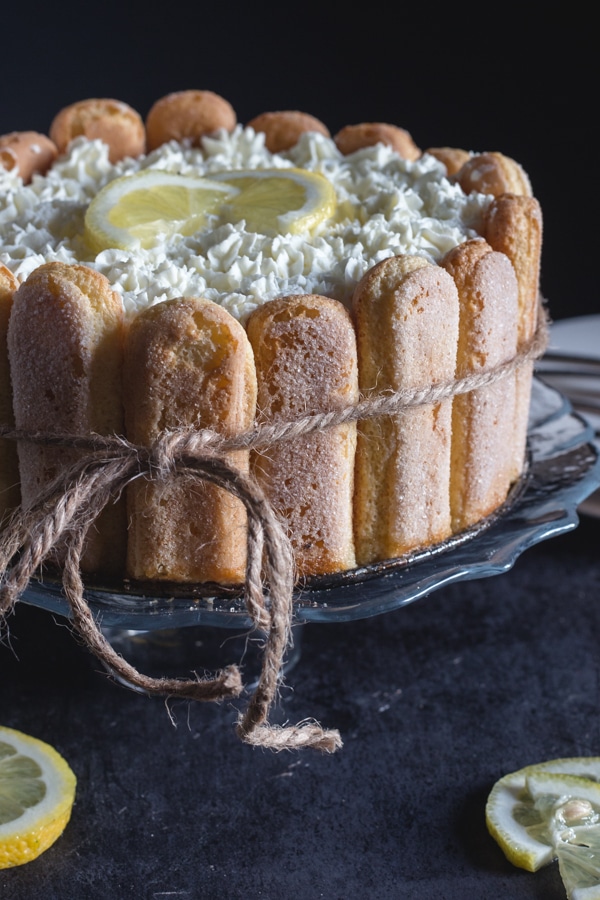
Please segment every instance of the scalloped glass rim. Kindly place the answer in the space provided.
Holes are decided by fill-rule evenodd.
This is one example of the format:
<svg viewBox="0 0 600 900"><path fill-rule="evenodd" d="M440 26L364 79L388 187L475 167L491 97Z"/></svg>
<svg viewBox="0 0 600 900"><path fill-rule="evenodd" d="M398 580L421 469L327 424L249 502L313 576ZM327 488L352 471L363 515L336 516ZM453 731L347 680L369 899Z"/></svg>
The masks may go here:
<svg viewBox="0 0 600 900"><path fill-rule="evenodd" d="M294 622L349 621L378 615L401 607L451 583L496 575L510 570L521 553L534 544L574 529L578 523L577 506L600 486L600 459L591 428L564 396L535 377L533 385L528 438L530 460L528 470L501 510L473 529L438 546L412 556L346 572L338 576L312 579L297 590L294 602ZM141 591L138 585L124 585L116 590L88 585L86 599L102 627L148 630L204 625L241 629L252 625L241 596L233 594L204 596L187 585L171 593L163 587L160 594ZM25 602L68 617L69 607L56 581L32 581L21 599Z"/></svg>

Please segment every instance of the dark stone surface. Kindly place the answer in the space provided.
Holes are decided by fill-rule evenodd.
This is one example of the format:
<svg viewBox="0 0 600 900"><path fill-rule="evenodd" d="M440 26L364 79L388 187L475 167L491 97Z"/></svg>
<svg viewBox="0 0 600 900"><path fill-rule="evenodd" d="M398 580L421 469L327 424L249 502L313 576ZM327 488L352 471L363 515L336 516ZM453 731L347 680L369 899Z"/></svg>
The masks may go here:
<svg viewBox="0 0 600 900"><path fill-rule="evenodd" d="M451 586L396 612L358 622L305 626L301 660L289 676L275 719L295 722L309 715L341 731L345 746L333 757L311 752L275 754L246 747L235 737L236 704L210 705L169 704L172 724L163 700L147 698L113 684L64 625L47 613L21 604L10 620L10 637L0 649L1 722L49 741L68 759L79 780L73 816L61 839L34 863L0 873L2 900L94 900L108 897L231 900L235 898L361 900L366 897L412 900L562 900L564 893L555 864L533 875L510 866L485 829L484 808L489 789L500 776L527 764L557 757L600 754L598 706L600 615L600 567L597 520L584 519L577 530L529 549L503 576Z"/></svg>
<svg viewBox="0 0 600 900"><path fill-rule="evenodd" d="M10 635L0 647L0 722L51 742L65 756L79 777L72 820L58 842L34 863L0 873L1 900L289 900L396 900L565 900L555 865L533 874L512 867L486 832L484 800L498 777L529 763L562 756L600 754L599 697L600 573L597 520L585 520L575 532L528 550L507 575L454 585L394 613L360 622L306 626L301 661L289 677L277 718L294 722L310 715L342 732L345 747L334 756L264 752L241 745L234 732L236 705L206 706L171 703L150 699L113 685L64 624L47 613L21 605L10 621ZM573 15L513 20L504 9L492 19L469 7L438 13L428 5L403 6L396 22L381 8L342 15L336 5L185 5L152 11L145 3L107 1L93 11L80 4L8 4L3 14L0 134L16 129L46 130L58 108L84 97L109 96L125 99L145 115L155 98L191 86L215 90L231 100L242 122L267 109L303 109L322 118L333 132L347 123L370 120L395 122L409 129L421 147L443 144L477 150L501 150L525 165L544 210L545 232L542 285L555 318L597 312L597 277L594 271L598 187L592 92L593 31Z"/></svg>

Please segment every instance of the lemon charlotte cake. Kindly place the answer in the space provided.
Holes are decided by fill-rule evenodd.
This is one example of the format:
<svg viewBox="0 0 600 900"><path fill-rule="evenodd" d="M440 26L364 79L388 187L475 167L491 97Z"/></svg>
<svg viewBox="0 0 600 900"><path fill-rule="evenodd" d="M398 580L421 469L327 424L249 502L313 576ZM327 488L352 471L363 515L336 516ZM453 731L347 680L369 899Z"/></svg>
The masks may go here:
<svg viewBox="0 0 600 900"><path fill-rule="evenodd" d="M408 131L379 122L348 126L332 137L324 123L300 111L264 113L242 127L228 101L208 91L182 91L156 101L145 121L127 105L113 100L87 100L60 111L47 136L28 132L0 137L0 263L2 420L26 431L123 434L133 443L149 445L165 430L191 425L233 436L259 423L282 424L316 413L345 409L367 396L431 388L508 362L532 340L536 326L541 238L541 211L522 166L498 152L478 153L449 148L418 149ZM523 469L532 365L528 362L495 383L390 415L340 423L259 449L228 451L227 461L256 479L287 528L299 576L330 573L404 555L465 530L500 506ZM132 579L237 584L245 578L246 518L242 502L215 485L173 477L163 481L134 481L123 498L103 513L87 544L85 569L126 574ZM0 441L4 511L19 502L32 506L43 487L63 470L76 451L25 441Z"/></svg>

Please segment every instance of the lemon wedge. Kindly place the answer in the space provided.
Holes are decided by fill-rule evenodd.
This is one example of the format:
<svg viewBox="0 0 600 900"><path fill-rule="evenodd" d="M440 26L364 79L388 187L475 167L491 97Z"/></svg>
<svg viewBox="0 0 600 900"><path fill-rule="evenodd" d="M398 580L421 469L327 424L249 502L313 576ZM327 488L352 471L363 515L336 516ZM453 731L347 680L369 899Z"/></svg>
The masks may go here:
<svg viewBox="0 0 600 900"><path fill-rule="evenodd" d="M600 900L600 757L578 757L553 760L526 767L503 777L492 788L486 806L486 823L489 831L512 864L533 872L556 858L569 900Z"/></svg>
<svg viewBox="0 0 600 900"><path fill-rule="evenodd" d="M220 181L156 170L145 170L135 174L115 179L103 188L90 203L85 216L85 238L91 249L98 252L108 248L130 249L149 248L157 243L161 235L169 237L175 234L190 235L207 224L208 216L221 208L225 201L238 193L238 189Z"/></svg>
<svg viewBox="0 0 600 900"><path fill-rule="evenodd" d="M319 224L333 216L336 208L336 195L333 187L326 177L318 173L296 168L283 169L242 170L212 174L214 179L238 188L239 192L226 203L223 214L227 221L234 223L244 219L248 230L268 235L289 233L296 234L312 230Z"/></svg>
<svg viewBox="0 0 600 900"><path fill-rule="evenodd" d="M69 820L75 796L76 778L67 763L54 748L42 741L10 728L0 727L0 869L24 864L36 858L53 844L62 833Z"/></svg>
<svg viewBox="0 0 600 900"><path fill-rule="evenodd" d="M177 234L188 236L208 225L209 216L215 216L212 225L245 221L247 230L271 236L311 230L334 214L337 198L332 185L323 175L305 170L291 169L246 170L220 172L204 178L155 170L145 170L136 174L115 179L103 188L90 203L85 216L85 238L91 250L97 253L108 248L131 250L152 248L161 240Z"/></svg>

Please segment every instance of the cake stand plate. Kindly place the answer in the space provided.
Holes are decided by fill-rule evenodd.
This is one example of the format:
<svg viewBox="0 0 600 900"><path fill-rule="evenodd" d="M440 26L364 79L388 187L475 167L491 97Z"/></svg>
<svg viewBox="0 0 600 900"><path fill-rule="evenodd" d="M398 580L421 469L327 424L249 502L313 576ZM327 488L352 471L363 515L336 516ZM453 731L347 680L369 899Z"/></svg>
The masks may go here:
<svg viewBox="0 0 600 900"><path fill-rule="evenodd" d="M407 557L349 571L333 577L310 579L296 590L294 602L294 623L348 621L375 616L403 606L457 581L488 577L508 571L522 552L534 544L572 530L578 525L578 506L600 486L600 461L591 426L575 412L565 396L535 377L533 388L528 434L529 468L501 510L476 527L435 547ZM190 586L160 586L152 591L127 582L115 587L87 585L85 597L102 629L132 630L138 632L204 626L242 630L252 626L241 595L233 593L205 592ZM48 580L31 582L21 601L67 617L70 611L59 583Z"/></svg>

